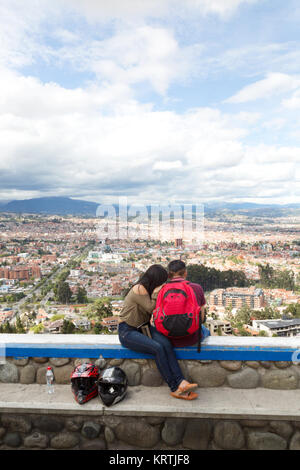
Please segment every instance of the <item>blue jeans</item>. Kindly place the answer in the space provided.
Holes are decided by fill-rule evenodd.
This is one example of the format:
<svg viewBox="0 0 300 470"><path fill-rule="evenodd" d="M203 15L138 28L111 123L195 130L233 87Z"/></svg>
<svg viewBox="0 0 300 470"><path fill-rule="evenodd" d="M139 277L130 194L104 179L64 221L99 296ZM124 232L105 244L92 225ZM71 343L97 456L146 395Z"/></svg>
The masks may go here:
<svg viewBox="0 0 300 470"><path fill-rule="evenodd" d="M160 333L152 325L150 327L152 339L139 332L136 328L130 326L125 322L121 322L118 327L119 340L123 347L139 352L153 355L158 369L167 384L172 392L176 391L179 385L184 378L177 359L172 345L168 338Z"/></svg>
<svg viewBox="0 0 300 470"><path fill-rule="evenodd" d="M203 325L201 325L202 330L201 339L202 340L209 336L211 336L209 329Z"/></svg>

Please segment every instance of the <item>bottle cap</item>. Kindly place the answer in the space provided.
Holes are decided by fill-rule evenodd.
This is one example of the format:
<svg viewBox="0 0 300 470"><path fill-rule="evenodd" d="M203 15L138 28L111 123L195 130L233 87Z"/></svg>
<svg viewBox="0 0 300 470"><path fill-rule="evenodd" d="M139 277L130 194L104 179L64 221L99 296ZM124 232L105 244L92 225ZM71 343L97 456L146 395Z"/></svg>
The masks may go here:
<svg viewBox="0 0 300 470"><path fill-rule="evenodd" d="M47 367L47 370L52 370L52 367L48 366L50 367Z"/></svg>

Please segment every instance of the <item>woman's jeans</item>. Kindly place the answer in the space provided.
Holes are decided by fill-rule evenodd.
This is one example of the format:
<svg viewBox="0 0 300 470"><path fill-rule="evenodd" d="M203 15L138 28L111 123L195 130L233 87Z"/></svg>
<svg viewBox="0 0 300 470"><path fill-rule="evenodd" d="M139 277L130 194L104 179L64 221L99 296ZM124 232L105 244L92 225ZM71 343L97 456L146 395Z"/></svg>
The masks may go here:
<svg viewBox="0 0 300 470"><path fill-rule="evenodd" d="M176 390L184 378L176 357L173 346L167 337L158 332L151 324L150 327L152 339L139 332L136 328L130 326L125 322L121 322L118 327L118 331L120 343L125 347L134 351L153 355L158 369L167 384L172 392Z"/></svg>

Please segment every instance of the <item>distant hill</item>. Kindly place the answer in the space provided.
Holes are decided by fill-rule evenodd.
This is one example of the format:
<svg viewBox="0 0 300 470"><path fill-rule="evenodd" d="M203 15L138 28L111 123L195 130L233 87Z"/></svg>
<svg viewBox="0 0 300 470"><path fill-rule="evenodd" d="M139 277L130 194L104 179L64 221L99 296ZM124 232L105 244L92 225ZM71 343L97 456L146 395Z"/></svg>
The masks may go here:
<svg viewBox="0 0 300 470"><path fill-rule="evenodd" d="M293 204L286 204L282 205L276 204L272 204L242 203L229 203L225 202L223 203L219 202L217 203L212 203L204 204L205 213L209 216L234 213L236 214L245 215L252 217L267 217L271 218L278 217L282 217L295 213L299 214L300 210L300 204L295 203Z"/></svg>
<svg viewBox="0 0 300 470"><path fill-rule="evenodd" d="M43 197L23 200L16 200L5 203L0 201L0 212L25 213L34 213L60 215L81 215L96 216L96 210L100 204L93 202L73 199L68 197ZM280 217L289 214L291 211L300 209L300 204L277 205L275 204L260 204L244 202L239 203L217 202L204 203L204 210L206 215L210 215L234 212L238 214L246 214L250 216L271 217ZM115 206L117 211L118 214L118 207Z"/></svg>
<svg viewBox="0 0 300 470"><path fill-rule="evenodd" d="M36 198L24 200L15 200L0 206L0 212L27 213L39 213L61 215L87 215L96 216L96 210L99 204L81 200L77 200L66 197L43 197L41 198Z"/></svg>
<svg viewBox="0 0 300 470"><path fill-rule="evenodd" d="M268 209L266 208L272 209L296 208L300 208L300 204L285 204L281 205L277 204L263 204L244 202L233 203L225 202L208 202L205 206L207 210L225 209L234 210L242 210L263 209L261 208Z"/></svg>

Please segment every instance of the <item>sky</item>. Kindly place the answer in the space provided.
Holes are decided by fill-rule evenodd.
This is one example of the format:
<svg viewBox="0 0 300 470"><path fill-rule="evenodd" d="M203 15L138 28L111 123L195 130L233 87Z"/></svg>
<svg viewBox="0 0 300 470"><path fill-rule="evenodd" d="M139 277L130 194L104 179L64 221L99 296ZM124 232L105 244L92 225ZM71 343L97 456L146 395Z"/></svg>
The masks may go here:
<svg viewBox="0 0 300 470"><path fill-rule="evenodd" d="M49 196L66 196L101 203L116 202L118 197L127 197L131 203L201 203L210 201L247 202L284 204L300 203L300 1L294 0L148 0L0 0L0 201Z"/></svg>

